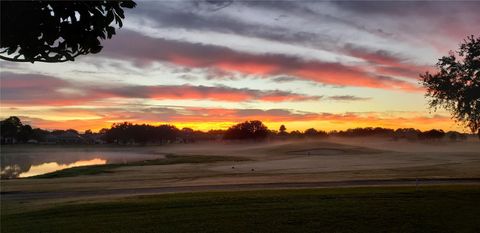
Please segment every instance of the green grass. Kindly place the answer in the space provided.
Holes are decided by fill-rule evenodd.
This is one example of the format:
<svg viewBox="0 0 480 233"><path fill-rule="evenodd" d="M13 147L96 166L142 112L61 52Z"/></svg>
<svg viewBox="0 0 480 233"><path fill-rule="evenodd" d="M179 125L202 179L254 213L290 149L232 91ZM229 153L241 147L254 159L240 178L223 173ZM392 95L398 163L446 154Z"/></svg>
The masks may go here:
<svg viewBox="0 0 480 233"><path fill-rule="evenodd" d="M353 188L286 190L227 192L217 192L173 194L116 199L106 202L63 205L41 210L12 214L2 212L1 218L2 232L137 232L473 232L480 232L480 186L438 186L436 187L423 187L419 192L410 187L384 188Z"/></svg>
<svg viewBox="0 0 480 233"><path fill-rule="evenodd" d="M49 173L31 177L28 178L52 178L71 177L83 175L92 175L104 173L109 173L113 172L112 169L125 166L139 166L162 165L166 165L188 163L208 163L224 161L244 161L248 159L229 156L216 156L194 155L183 155L181 156L169 154L164 158L161 159L147 160L125 163L112 164L96 165L76 167L61 170Z"/></svg>

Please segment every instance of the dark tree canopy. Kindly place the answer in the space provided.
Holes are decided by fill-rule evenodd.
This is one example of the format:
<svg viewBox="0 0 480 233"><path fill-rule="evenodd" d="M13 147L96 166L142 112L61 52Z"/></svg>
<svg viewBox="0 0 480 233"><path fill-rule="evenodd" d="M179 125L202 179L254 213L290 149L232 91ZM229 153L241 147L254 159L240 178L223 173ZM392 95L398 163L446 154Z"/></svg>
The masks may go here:
<svg viewBox="0 0 480 233"><path fill-rule="evenodd" d="M435 110L440 107L447 109L457 121L464 123L472 132L476 132L480 135L480 37L470 36L461 44L459 50L441 58L436 65L438 72L434 74L427 73L420 75L422 83L427 90L426 96L429 97L429 106Z"/></svg>
<svg viewBox="0 0 480 233"><path fill-rule="evenodd" d="M445 136L445 132L442 130L437 130L433 129L431 130L419 133L419 135L418 135L420 139L433 140L437 140L441 139Z"/></svg>
<svg viewBox="0 0 480 233"><path fill-rule="evenodd" d="M224 135L224 139L231 140L261 140L265 139L268 135L268 129L261 121L255 120L253 121L248 121L234 125L227 130Z"/></svg>
<svg viewBox="0 0 480 233"><path fill-rule="evenodd" d="M12 116L0 122L0 132L2 137L16 137L19 132L20 132L23 125L21 121L18 117L14 116Z"/></svg>
<svg viewBox="0 0 480 233"><path fill-rule="evenodd" d="M11 61L22 62L56 62L73 61L76 56L100 52L102 48L100 39L110 39L115 33L115 24L122 28L122 21L125 17L123 8L133 8L136 4L131 0L120 0L116 1L0 1L1 15L0 58Z"/></svg>
<svg viewBox="0 0 480 233"><path fill-rule="evenodd" d="M113 124L111 128L106 130L104 133L104 138L106 141L111 143L114 142L122 144L129 143L139 143L144 144L150 141L153 142L168 142L175 141L180 131L174 126L170 125L163 125L155 126L144 124L140 125L138 124L134 124L127 122L123 123L119 123Z"/></svg>
<svg viewBox="0 0 480 233"><path fill-rule="evenodd" d="M279 129L280 133L281 134L285 134L286 132L286 127L282 124Z"/></svg>
<svg viewBox="0 0 480 233"><path fill-rule="evenodd" d="M302 133L298 130L294 130L289 133L285 133L269 130L262 122L257 120L244 122L233 126L226 130L210 130L206 132L189 128L184 128L180 130L172 125L160 125L156 126L147 124L134 124L127 122L113 124L110 128L105 128L95 133L88 129L82 134L73 129L61 130L46 130L38 128L33 128L27 124L23 124L18 117L12 116L8 118L0 121L0 144L32 143L49 144L63 144L67 143L88 144L106 143L127 144L154 144L177 143L192 143L198 141L214 140L216 141L222 138L228 140L239 140L262 141L267 138L273 140L277 139L282 140L288 139L311 138L319 139L331 136L336 137L377 137L390 138L394 140L405 139L409 141L423 140L428 141L441 141L445 136L452 141L463 140L467 140L467 134L452 131L446 132L434 129L427 131L421 131L417 129L409 128L398 129L396 130L378 127L356 128L343 131L332 131L328 133L324 131L311 128Z"/></svg>
<svg viewBox="0 0 480 233"><path fill-rule="evenodd" d="M305 136L310 137L324 137L328 136L326 132L324 131L317 131L317 130L313 128L308 128L310 129L307 129L304 133Z"/></svg>
<svg viewBox="0 0 480 233"><path fill-rule="evenodd" d="M33 129L29 124L23 124L19 118L15 116L12 116L8 118L0 121L0 144L11 142L9 143L13 143L17 142L24 143L31 139L38 139L43 135L40 135L44 132L40 129Z"/></svg>

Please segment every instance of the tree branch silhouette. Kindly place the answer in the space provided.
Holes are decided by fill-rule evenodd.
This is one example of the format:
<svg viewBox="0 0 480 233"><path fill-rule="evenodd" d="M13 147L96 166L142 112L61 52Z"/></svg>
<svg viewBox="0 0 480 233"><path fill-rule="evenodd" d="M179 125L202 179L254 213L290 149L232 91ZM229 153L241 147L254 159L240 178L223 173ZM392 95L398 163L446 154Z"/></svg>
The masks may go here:
<svg viewBox="0 0 480 233"><path fill-rule="evenodd" d="M59 62L74 61L79 55L94 54L100 52L102 48L100 40L111 39L116 32L115 26L123 27L122 21L125 17L123 8L134 8L137 4L131 0L121 0L117 1L4 1L0 1L1 17L0 52L0 59L16 62Z"/></svg>
<svg viewBox="0 0 480 233"><path fill-rule="evenodd" d="M464 123L473 133L477 132L480 138L480 37L475 38L473 35L463 41L458 51L452 52L447 56L441 57L436 65L438 72L434 74L428 72L420 75L422 84L427 90L426 96L429 97L429 107L435 110L440 107L444 108L451 112L453 118L460 122Z"/></svg>

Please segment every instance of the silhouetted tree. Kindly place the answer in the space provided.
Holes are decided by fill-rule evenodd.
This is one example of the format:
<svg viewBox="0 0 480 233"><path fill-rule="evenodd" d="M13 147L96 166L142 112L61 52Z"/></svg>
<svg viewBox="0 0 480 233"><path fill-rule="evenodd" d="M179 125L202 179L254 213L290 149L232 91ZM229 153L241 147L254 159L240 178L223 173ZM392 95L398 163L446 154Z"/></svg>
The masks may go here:
<svg viewBox="0 0 480 233"><path fill-rule="evenodd" d="M420 139L429 140L438 140L442 139L445 135L445 132L442 130L437 130L434 129L420 133L419 137Z"/></svg>
<svg viewBox="0 0 480 233"><path fill-rule="evenodd" d="M103 129L99 130L99 134L104 135L110 130L106 128L101 128Z"/></svg>
<svg viewBox="0 0 480 233"><path fill-rule="evenodd" d="M23 125L21 121L18 117L14 116L12 116L0 122L0 131L3 139L4 138L8 137L12 138L16 138L20 130Z"/></svg>
<svg viewBox="0 0 480 233"><path fill-rule="evenodd" d="M365 127L367 128L360 128L348 129L345 131L340 131L336 133L336 135L346 137L364 137L368 136L387 137L391 137L393 136L395 131L392 129L383 128L379 127L374 128L370 127Z"/></svg>
<svg viewBox="0 0 480 233"><path fill-rule="evenodd" d="M436 65L438 72L434 74L427 73L420 75L423 85L427 90L426 96L430 98L429 103L430 107L435 110L439 107L443 107L452 113L453 118L465 124L473 133L477 132L480 139L480 37L476 38L472 35L465 40L460 46L459 50L441 58Z"/></svg>
<svg viewBox="0 0 480 233"><path fill-rule="evenodd" d="M0 122L0 126L1 140L2 143L14 143L14 139L15 140L19 142L26 142L31 139L34 139L35 136L32 127L29 125L23 125L23 124L19 118L15 116L12 116Z"/></svg>
<svg viewBox="0 0 480 233"><path fill-rule="evenodd" d="M224 139L231 140L243 140L247 139L262 140L266 138L268 134L268 129L261 121L255 120L253 121L246 121L242 123L237 124L231 127L225 132Z"/></svg>
<svg viewBox="0 0 480 233"><path fill-rule="evenodd" d="M304 135L308 137L313 137L317 135L317 130L313 128L308 128L310 129L305 130Z"/></svg>
<svg viewBox="0 0 480 233"><path fill-rule="evenodd" d="M452 141L454 141L461 140L462 136L461 138L461 133L454 131L450 131L448 132L444 135L449 137L448 138Z"/></svg>
<svg viewBox="0 0 480 233"><path fill-rule="evenodd" d="M226 130L208 130L210 131L206 132L203 139L214 140L220 140L224 137Z"/></svg>
<svg viewBox="0 0 480 233"><path fill-rule="evenodd" d="M304 133L303 135L299 130L294 130L292 131L291 131L289 135L291 136L289 137L300 138L304 137Z"/></svg>
<svg viewBox="0 0 480 233"><path fill-rule="evenodd" d="M175 126L167 125L154 126L145 124L140 125L136 124L132 124L128 122L122 123L114 123L110 129L102 130L104 140L110 143L117 143L121 144L132 143L137 143L144 144L150 142L155 142L166 143L175 141L179 134L179 130Z"/></svg>
<svg viewBox="0 0 480 233"><path fill-rule="evenodd" d="M17 136L17 140L20 142L26 142L31 139L33 138L33 130L31 126L29 125L22 125L20 129Z"/></svg>
<svg viewBox="0 0 480 233"><path fill-rule="evenodd" d="M41 141L45 140L45 137L49 134L51 133L49 131L38 128L36 128L32 130L32 139L39 141Z"/></svg>
<svg viewBox="0 0 480 233"><path fill-rule="evenodd" d="M329 135L324 131L317 131L317 130L313 128L311 128L307 129L304 133L304 135L307 137L325 137Z"/></svg>
<svg viewBox="0 0 480 233"><path fill-rule="evenodd" d="M175 141L179 133L179 131L175 126L171 125L162 125L155 127L155 139L163 143L171 142Z"/></svg>
<svg viewBox="0 0 480 233"><path fill-rule="evenodd" d="M185 127L180 131L180 135L184 143L193 142L194 140L195 135L195 131L194 130L190 128Z"/></svg>
<svg viewBox="0 0 480 233"><path fill-rule="evenodd" d="M79 134L77 130L73 129L68 129L64 131L67 132L75 134Z"/></svg>
<svg viewBox="0 0 480 233"><path fill-rule="evenodd" d="M281 135L285 135L286 133L286 127L282 124L279 129L279 131Z"/></svg>
<svg viewBox="0 0 480 233"><path fill-rule="evenodd" d="M115 24L122 28L122 21L125 17L123 8L133 8L136 4L131 0L119 0L117 1L0 1L1 14L0 53L0 58L11 61L20 62L56 62L73 61L78 55L101 52L102 47L99 39L110 39L115 33Z"/></svg>
<svg viewBox="0 0 480 233"><path fill-rule="evenodd" d="M126 132L129 136L129 141L142 144L146 144L150 139L152 142L155 137L154 127L145 124L139 125L135 124L137 125L130 125Z"/></svg>
<svg viewBox="0 0 480 233"><path fill-rule="evenodd" d="M400 128L394 131L394 138L397 139L405 139L410 141L414 141L418 139L418 135L422 132L420 130L412 128Z"/></svg>
<svg viewBox="0 0 480 233"><path fill-rule="evenodd" d="M124 123L114 123L110 129L105 133L104 139L108 142L113 143L111 142L122 143L127 143L129 138L132 136L128 134L127 130L131 127L132 124L127 122L122 122Z"/></svg>

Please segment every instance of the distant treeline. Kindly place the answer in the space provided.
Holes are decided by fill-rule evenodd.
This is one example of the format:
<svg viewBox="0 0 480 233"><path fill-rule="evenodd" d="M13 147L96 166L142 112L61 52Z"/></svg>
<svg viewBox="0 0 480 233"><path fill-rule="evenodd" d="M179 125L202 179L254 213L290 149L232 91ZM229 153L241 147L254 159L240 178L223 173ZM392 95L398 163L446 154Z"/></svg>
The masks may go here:
<svg viewBox="0 0 480 233"><path fill-rule="evenodd" d="M2 121L0 126L1 144L29 143L54 144L102 144L106 143L125 144L155 144L178 143L190 143L198 141L219 140L237 141L244 140L256 141L310 138L343 137L378 137L389 138L395 140L401 140L401 139L413 141L420 140L425 140L432 141L446 139L454 141L467 139L467 134L452 131L446 132L438 130L421 131L413 128L391 129L378 127L374 128L357 128L340 131L332 131L328 132L312 128L302 131L295 130L287 133L287 129L283 124L278 130L269 130L260 120L248 121L241 123L235 125L226 130L211 130L206 132L187 128L179 129L172 125L160 125L156 126L145 124L134 124L127 122L114 124L109 128L105 128L96 133L89 130L82 134L73 129L65 130L56 130L50 131L37 128L33 128L29 125L24 125L18 117L12 116Z"/></svg>

